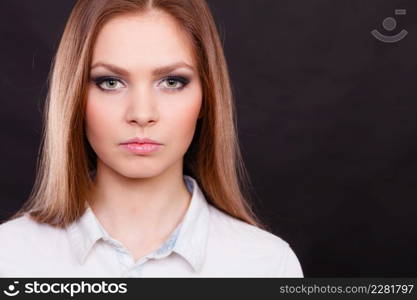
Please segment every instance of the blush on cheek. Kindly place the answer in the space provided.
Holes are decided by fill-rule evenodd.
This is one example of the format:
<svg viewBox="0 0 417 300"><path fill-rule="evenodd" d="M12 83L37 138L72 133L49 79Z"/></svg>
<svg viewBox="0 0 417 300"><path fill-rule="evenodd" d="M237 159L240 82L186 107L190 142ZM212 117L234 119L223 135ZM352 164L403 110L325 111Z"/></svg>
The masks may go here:
<svg viewBox="0 0 417 300"><path fill-rule="evenodd" d="M91 94L87 100L86 107L86 130L90 143L98 142L103 139L105 140L108 139L111 134L111 129L114 125L111 120L112 118L112 111L114 115L114 109L112 110L111 107L107 107L103 101L97 100L97 96L95 97Z"/></svg>
<svg viewBox="0 0 417 300"><path fill-rule="evenodd" d="M194 134L195 127L199 114L201 106L201 100L197 99L199 100L194 101L192 105L188 105L187 107L184 107L178 115L178 122L180 129L187 137L190 143Z"/></svg>
<svg viewBox="0 0 417 300"><path fill-rule="evenodd" d="M86 118L93 127L95 123L96 124L102 127L108 125L109 127L112 121L118 113L118 108L120 105L120 101L113 101L116 100L113 96L108 96L104 95L95 88L91 86L87 94L86 109Z"/></svg>
<svg viewBox="0 0 417 300"><path fill-rule="evenodd" d="M182 106L180 110L182 113L182 117L191 121L189 122L195 122L199 115L201 107L202 107L202 91L201 84L199 80L197 80L183 97L187 98L183 105L180 106ZM179 102L181 103L181 99L179 99L180 101Z"/></svg>

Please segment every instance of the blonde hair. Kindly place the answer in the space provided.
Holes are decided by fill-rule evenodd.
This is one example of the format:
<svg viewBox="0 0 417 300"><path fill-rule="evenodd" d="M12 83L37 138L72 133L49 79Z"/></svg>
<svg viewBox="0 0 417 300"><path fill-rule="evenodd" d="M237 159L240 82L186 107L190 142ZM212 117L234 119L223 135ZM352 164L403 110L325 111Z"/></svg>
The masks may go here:
<svg viewBox="0 0 417 300"><path fill-rule="evenodd" d="M12 218L28 213L35 221L59 227L64 227L76 220L82 215L85 209L85 200L92 185L92 172L94 172L96 156L86 138L84 125L86 85L88 81L93 46L99 31L108 20L114 16L129 13L145 12L151 9L157 9L168 13L175 18L189 36L195 53L203 90L203 101L201 113L192 142L184 157L184 172L196 179L209 203L231 216L258 227L266 229L266 225L261 223L246 195L251 184L243 162L238 142L235 110L227 66L218 32L209 8L205 0L78 0L71 13L52 64L49 80L49 89L45 105L43 133L35 183L31 194L22 207Z"/></svg>

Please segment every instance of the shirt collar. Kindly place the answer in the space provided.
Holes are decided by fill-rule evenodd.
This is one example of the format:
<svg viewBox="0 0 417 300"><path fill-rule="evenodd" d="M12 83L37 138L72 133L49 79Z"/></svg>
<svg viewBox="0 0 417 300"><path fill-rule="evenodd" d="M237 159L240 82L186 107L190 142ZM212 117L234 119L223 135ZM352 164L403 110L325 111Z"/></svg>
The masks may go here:
<svg viewBox="0 0 417 300"><path fill-rule="evenodd" d="M199 272L202 268L205 256L206 246L208 234L209 216L209 207L204 195L195 179L188 175L184 175L184 179L187 184L192 190L192 196L189 207L183 220L173 251L179 254L188 261L196 272Z"/></svg>
<svg viewBox="0 0 417 300"><path fill-rule="evenodd" d="M186 213L182 221L163 245L159 249L155 251L155 255L159 257L165 257L172 251L182 256L192 267L195 272L200 271L204 261L208 230L209 213L208 204L203 193L200 188L195 179L187 175L183 175L184 181L192 195L190 203ZM80 264L84 264L87 256L94 245L98 240L102 239L120 248L122 245L110 237L97 219L88 203L84 213L79 219L68 226L66 230L69 238L70 244Z"/></svg>

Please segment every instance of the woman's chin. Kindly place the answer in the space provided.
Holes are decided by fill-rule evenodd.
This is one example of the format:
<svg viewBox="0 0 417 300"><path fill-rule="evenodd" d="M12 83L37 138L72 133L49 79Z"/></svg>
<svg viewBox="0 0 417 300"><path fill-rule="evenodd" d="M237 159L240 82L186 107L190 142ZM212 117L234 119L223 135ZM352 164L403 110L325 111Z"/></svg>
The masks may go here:
<svg viewBox="0 0 417 300"><path fill-rule="evenodd" d="M118 173L122 176L131 179L142 179L155 177L161 174L161 170L151 169L147 168L141 169L137 169L139 168L134 169L130 168L130 169L117 170Z"/></svg>

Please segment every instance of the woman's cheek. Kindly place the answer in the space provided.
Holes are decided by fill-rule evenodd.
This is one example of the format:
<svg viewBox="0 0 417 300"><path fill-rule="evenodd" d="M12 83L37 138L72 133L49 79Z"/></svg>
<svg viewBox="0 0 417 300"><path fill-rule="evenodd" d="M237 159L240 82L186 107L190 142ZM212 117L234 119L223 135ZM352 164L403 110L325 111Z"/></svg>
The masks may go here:
<svg viewBox="0 0 417 300"><path fill-rule="evenodd" d="M174 112L171 108L171 110L166 112L167 116L169 120L169 129L171 134L167 136L175 137L178 141L182 141L181 148L187 148L191 142L193 137L198 116L200 111L201 104L201 100L197 97L189 101L184 105L177 106Z"/></svg>
<svg viewBox="0 0 417 300"><path fill-rule="evenodd" d="M99 144L104 141L108 141L111 136L111 131L114 127L114 123L112 120L115 113L114 107L113 107L104 101L100 101L99 96L91 93L87 99L86 108L86 128L87 136L91 144Z"/></svg>

